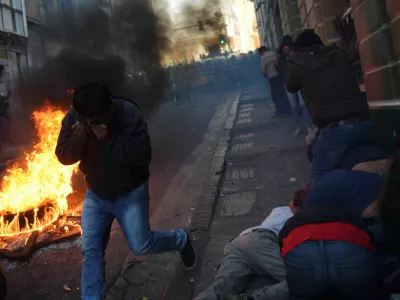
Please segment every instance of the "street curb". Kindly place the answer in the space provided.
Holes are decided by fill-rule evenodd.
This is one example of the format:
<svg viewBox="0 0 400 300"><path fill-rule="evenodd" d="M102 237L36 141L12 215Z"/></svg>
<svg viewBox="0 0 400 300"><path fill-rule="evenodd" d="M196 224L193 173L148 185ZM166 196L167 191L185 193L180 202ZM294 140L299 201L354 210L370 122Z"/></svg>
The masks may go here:
<svg viewBox="0 0 400 300"><path fill-rule="evenodd" d="M202 188L201 196L190 226L190 231L209 231L215 207L219 194L225 168L225 158L227 154L232 134L232 132L238 112L239 103L241 95L241 90L232 104L229 116L224 127L225 131L224 135L221 137L218 145L204 184Z"/></svg>

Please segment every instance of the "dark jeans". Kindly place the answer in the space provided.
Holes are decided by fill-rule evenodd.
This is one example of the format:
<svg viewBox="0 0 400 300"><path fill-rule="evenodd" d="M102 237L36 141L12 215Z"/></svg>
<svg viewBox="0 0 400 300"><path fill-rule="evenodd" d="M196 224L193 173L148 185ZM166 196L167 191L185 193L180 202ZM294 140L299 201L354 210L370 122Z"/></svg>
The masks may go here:
<svg viewBox="0 0 400 300"><path fill-rule="evenodd" d="M284 258L288 286L291 295L289 300L321 300L328 299L333 294L340 297L333 299L364 300L373 300L384 299L381 293L382 289L377 258L375 252L372 252L366 248L350 243L338 241L324 241L308 241L298 246L287 254Z"/></svg>
<svg viewBox="0 0 400 300"><path fill-rule="evenodd" d="M343 158L346 151L351 148L364 144L370 144L374 142L372 122L368 121L357 124L353 124L339 125L335 127L322 129L315 143L313 157L313 166L312 170L314 179L318 180L325 174L338 166Z"/></svg>
<svg viewBox="0 0 400 300"><path fill-rule="evenodd" d="M182 250L187 241L187 235L185 231L181 230L166 232L151 231L149 221L149 202L148 185L145 184L124 196L118 198L114 201L106 200L99 197L89 190L86 195L84 201L82 215L82 227L83 235L82 239L83 257L82 292L82 300L100 300L105 290L105 265L104 256L108 241L113 220L116 218L128 242L130 248L135 254L139 255Z"/></svg>
<svg viewBox="0 0 400 300"><path fill-rule="evenodd" d="M277 77L270 78L268 79L271 91L271 97L276 109L276 114L279 115L290 115L292 114L292 110L287 97L286 90L284 86L282 78L279 76L275 76Z"/></svg>

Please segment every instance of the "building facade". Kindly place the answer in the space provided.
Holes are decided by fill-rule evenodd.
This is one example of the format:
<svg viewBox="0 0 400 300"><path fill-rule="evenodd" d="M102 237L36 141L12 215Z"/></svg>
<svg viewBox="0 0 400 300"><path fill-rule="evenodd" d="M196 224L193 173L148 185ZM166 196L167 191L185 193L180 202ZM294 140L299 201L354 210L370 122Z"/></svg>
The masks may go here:
<svg viewBox="0 0 400 300"><path fill-rule="evenodd" d="M253 0L259 25L260 37L263 44L276 50L276 44L279 40L278 36L282 34L291 34L294 38L303 28L314 29L327 44L337 43L348 51L350 55L359 61L354 64L355 69L359 68L361 88L365 90L369 101L372 117L377 129L379 138L388 146L393 146L394 139L393 132L400 128L400 0ZM277 24L272 24L270 20L274 11L274 4L279 7L282 32ZM273 30L277 33L274 35Z"/></svg>
<svg viewBox="0 0 400 300"><path fill-rule="evenodd" d="M0 3L0 82L0 92L7 94L7 85L13 86L27 74L28 67L27 54L28 34L26 16L25 3L21 0L1 0ZM14 92L11 99L10 97L10 110L19 110L18 97Z"/></svg>
<svg viewBox="0 0 400 300"><path fill-rule="evenodd" d="M273 50L277 50L279 44L284 32L283 29L283 23L281 17L280 3L276 0L253 0L256 13L258 30L259 30L260 42L263 45L267 46Z"/></svg>

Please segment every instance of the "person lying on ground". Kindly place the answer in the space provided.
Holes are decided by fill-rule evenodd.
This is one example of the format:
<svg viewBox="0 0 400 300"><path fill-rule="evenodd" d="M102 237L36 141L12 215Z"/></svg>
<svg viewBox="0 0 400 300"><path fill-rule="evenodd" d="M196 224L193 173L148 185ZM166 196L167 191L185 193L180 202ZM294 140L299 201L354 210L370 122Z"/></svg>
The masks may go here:
<svg viewBox="0 0 400 300"><path fill-rule="evenodd" d="M334 44L329 46L324 45L319 36L312 30L304 30L298 37L294 44L294 51L289 58L288 74L286 80L286 87L289 92L294 93L301 91L314 124L320 129L320 136L315 145L313 165L313 175L317 181L327 172L335 168L340 162L346 150L356 145L374 142L372 124L369 118L369 108L365 94L361 92L352 68L351 60L345 52Z"/></svg>
<svg viewBox="0 0 400 300"><path fill-rule="evenodd" d="M290 208L286 206L273 209L271 213L260 226L248 229L241 234L226 245L224 252L224 258L221 263L214 282L210 287L195 298L195 300L243 299L269 300L267 299L280 300L288 299L289 292L285 280L284 264L280 254L280 250L278 240L278 234L284 224L292 215ZM249 283L256 277L264 277L268 276L277 281L275 285L268 286L256 291L250 296L229 297L244 293Z"/></svg>
<svg viewBox="0 0 400 300"><path fill-rule="evenodd" d="M115 99L104 84L95 82L86 84L75 89L73 97L73 107L64 117L55 152L60 162L65 165L71 165L80 162L79 168L84 175L88 190L84 200L82 214L82 241L83 255L82 300L101 300L106 287L104 257L113 221L116 218L127 239L130 248L136 255L152 254L171 251L179 251L185 267L190 270L196 266L196 256L189 235L185 230L176 230L168 232L158 232L150 230L149 219L149 192L148 188L149 172L149 165L151 158L151 146L147 126L137 105L125 99Z"/></svg>

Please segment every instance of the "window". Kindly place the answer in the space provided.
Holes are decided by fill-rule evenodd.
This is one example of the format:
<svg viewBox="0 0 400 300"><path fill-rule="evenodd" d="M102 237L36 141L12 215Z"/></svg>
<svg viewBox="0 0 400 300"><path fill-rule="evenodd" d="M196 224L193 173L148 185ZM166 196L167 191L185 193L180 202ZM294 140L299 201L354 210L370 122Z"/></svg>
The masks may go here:
<svg viewBox="0 0 400 300"><path fill-rule="evenodd" d="M15 12L14 14L15 16L16 26L16 30L13 31L15 31L20 35L25 36L24 19L22 13Z"/></svg>
<svg viewBox="0 0 400 300"><path fill-rule="evenodd" d="M14 26L12 12L10 8L6 7L3 7L1 8L2 12L4 25L4 29L8 31L14 31Z"/></svg>
<svg viewBox="0 0 400 300"><path fill-rule="evenodd" d="M22 0L1 0L1 3L6 4L1 7L2 22L0 24L4 30L17 33L18 34L24 36L26 35L25 28L25 21L23 17L22 6Z"/></svg>
<svg viewBox="0 0 400 300"><path fill-rule="evenodd" d="M18 10L22 11L22 1L20 0L12 0L13 4L12 7Z"/></svg>
<svg viewBox="0 0 400 300"><path fill-rule="evenodd" d="M1 3L11 6L11 0L1 0Z"/></svg>

